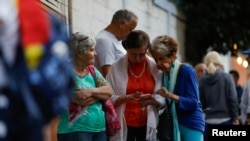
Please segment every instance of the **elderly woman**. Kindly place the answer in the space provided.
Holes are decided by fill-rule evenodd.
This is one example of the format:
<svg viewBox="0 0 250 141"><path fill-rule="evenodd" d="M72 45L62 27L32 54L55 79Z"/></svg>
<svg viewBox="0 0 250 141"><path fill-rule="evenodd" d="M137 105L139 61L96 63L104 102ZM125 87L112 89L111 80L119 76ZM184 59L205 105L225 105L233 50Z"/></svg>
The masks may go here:
<svg viewBox="0 0 250 141"><path fill-rule="evenodd" d="M107 79L114 91L114 93L111 98L113 102L120 120L122 126L120 132L119 132L111 138L111 141L156 141L156 129L158 118L158 112L157 107L158 107L164 104L164 98L159 95L155 94L156 90L161 87L161 78L162 74L160 70L158 70L154 61L151 57L147 56L147 51L150 45L149 37L144 31L138 30L134 30L129 34L127 38L123 43L124 46L128 53L125 55L112 65L110 70L107 76Z"/></svg>
<svg viewBox="0 0 250 141"><path fill-rule="evenodd" d="M171 103L171 100L173 103L171 107L171 111L173 116L174 126L174 141L180 141L178 140L187 141L203 141L203 135L205 122L204 121L204 117L201 104L199 98L198 84L195 72L192 66L185 64L180 63L177 58L178 44L173 38L167 35L163 35L161 36L157 36L153 41L149 50L154 59L156 63L158 68L163 71L163 79L162 77L164 87L160 88L156 93L157 93L166 98L167 101ZM163 122L158 124L164 124Z"/></svg>
<svg viewBox="0 0 250 141"><path fill-rule="evenodd" d="M98 70L93 67L96 55L95 48L95 39L89 36L84 35L81 33L74 33L72 36L72 46L73 58L72 62L74 71L73 77L75 84L75 89L72 95L71 99L71 103L68 110L63 113L60 117L58 128L58 141L107 141L105 119L104 112L102 109L102 101L106 100L110 97L112 93L112 89L110 86ZM93 68L93 72L91 72L91 68Z"/></svg>

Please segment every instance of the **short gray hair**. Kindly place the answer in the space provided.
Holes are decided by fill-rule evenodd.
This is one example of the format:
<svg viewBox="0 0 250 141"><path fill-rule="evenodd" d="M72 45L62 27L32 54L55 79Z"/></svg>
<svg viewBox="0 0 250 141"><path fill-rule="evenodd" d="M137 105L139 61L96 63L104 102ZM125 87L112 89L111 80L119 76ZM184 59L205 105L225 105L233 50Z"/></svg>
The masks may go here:
<svg viewBox="0 0 250 141"><path fill-rule="evenodd" d="M178 44L176 40L174 38L167 35L162 35L158 36L153 40L151 45L149 49L150 52L157 52L164 55L168 57L172 55L174 54L172 53L177 53L178 49Z"/></svg>
<svg viewBox="0 0 250 141"><path fill-rule="evenodd" d="M122 20L126 22L126 23L130 23L131 22L133 18L138 19L137 15L131 11L126 9L121 9L115 12L111 21L111 23L116 23Z"/></svg>
<svg viewBox="0 0 250 141"><path fill-rule="evenodd" d="M85 51L89 49L88 48L96 44L96 40L92 37L88 35L82 34L84 33L77 32L72 34L72 38L71 42L73 53L76 53L78 51L87 52Z"/></svg>

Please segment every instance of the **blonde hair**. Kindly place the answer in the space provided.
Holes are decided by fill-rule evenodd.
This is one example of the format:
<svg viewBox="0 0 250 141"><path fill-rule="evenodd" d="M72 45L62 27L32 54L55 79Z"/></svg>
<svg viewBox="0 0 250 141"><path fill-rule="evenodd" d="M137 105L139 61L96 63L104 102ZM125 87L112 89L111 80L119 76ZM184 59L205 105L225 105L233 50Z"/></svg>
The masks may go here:
<svg viewBox="0 0 250 141"><path fill-rule="evenodd" d="M210 74L214 74L217 69L219 69L216 67L221 66L219 67L223 66L221 64L221 58L218 52L214 51L209 51L211 52L208 52L204 58L204 63L206 64L207 68L207 72Z"/></svg>

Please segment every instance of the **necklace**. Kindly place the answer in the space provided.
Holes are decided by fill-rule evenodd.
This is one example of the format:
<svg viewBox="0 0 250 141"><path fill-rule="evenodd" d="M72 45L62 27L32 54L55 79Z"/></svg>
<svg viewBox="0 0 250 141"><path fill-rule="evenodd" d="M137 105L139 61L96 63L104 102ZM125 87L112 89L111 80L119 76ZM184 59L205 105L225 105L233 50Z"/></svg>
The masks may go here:
<svg viewBox="0 0 250 141"><path fill-rule="evenodd" d="M78 71L79 70L75 70L75 74L80 77L84 77L85 76L89 73L88 72L86 69L85 69Z"/></svg>
<svg viewBox="0 0 250 141"><path fill-rule="evenodd" d="M142 77L142 76L145 71L146 62L144 62L144 64L142 72L138 75L137 75L131 70L130 66L128 67L130 72L133 77L138 78Z"/></svg>

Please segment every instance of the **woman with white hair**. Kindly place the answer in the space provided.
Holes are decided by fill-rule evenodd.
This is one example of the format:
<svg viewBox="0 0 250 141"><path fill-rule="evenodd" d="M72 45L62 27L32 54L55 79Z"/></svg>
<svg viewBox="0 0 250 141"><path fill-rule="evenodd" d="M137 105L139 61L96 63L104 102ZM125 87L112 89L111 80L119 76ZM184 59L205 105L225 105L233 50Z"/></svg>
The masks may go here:
<svg viewBox="0 0 250 141"><path fill-rule="evenodd" d="M234 124L235 125L239 124L239 121L237 119L238 115L238 111L237 94L235 87L234 82L230 74L223 71L221 59L219 53L215 51L211 51L206 54L206 55L204 59L204 62L207 66L207 73L200 79L199 84L200 100L201 98L202 107L205 114L205 117L206 127L209 125L230 125Z"/></svg>
<svg viewBox="0 0 250 141"><path fill-rule="evenodd" d="M75 90L71 98L71 102L68 110L61 114L59 122L57 136L59 141L105 141L107 140L105 119L104 112L102 108L102 102L107 100L112 94L112 89L105 79L101 74L93 65L96 57L95 46L96 42L94 38L78 32L72 35L71 45L72 49L73 57L72 61L74 74L73 73L73 78L75 85Z"/></svg>
<svg viewBox="0 0 250 141"><path fill-rule="evenodd" d="M149 50L157 65L157 68L163 71L162 80L163 86L155 92L163 97L164 97L166 102L164 107L171 112L173 119L172 118L173 126L173 136L170 140L167 136L166 138L167 131L161 129L163 128L158 128L158 137L159 141L203 141L203 135L205 123L204 122L204 116L202 112L201 103L199 99L198 82L195 72L194 68L188 64L180 62L177 57L177 53L179 48L179 44L177 40L170 36L166 35L158 35L152 42ZM166 125L165 119L164 121L159 120L158 125Z"/></svg>

